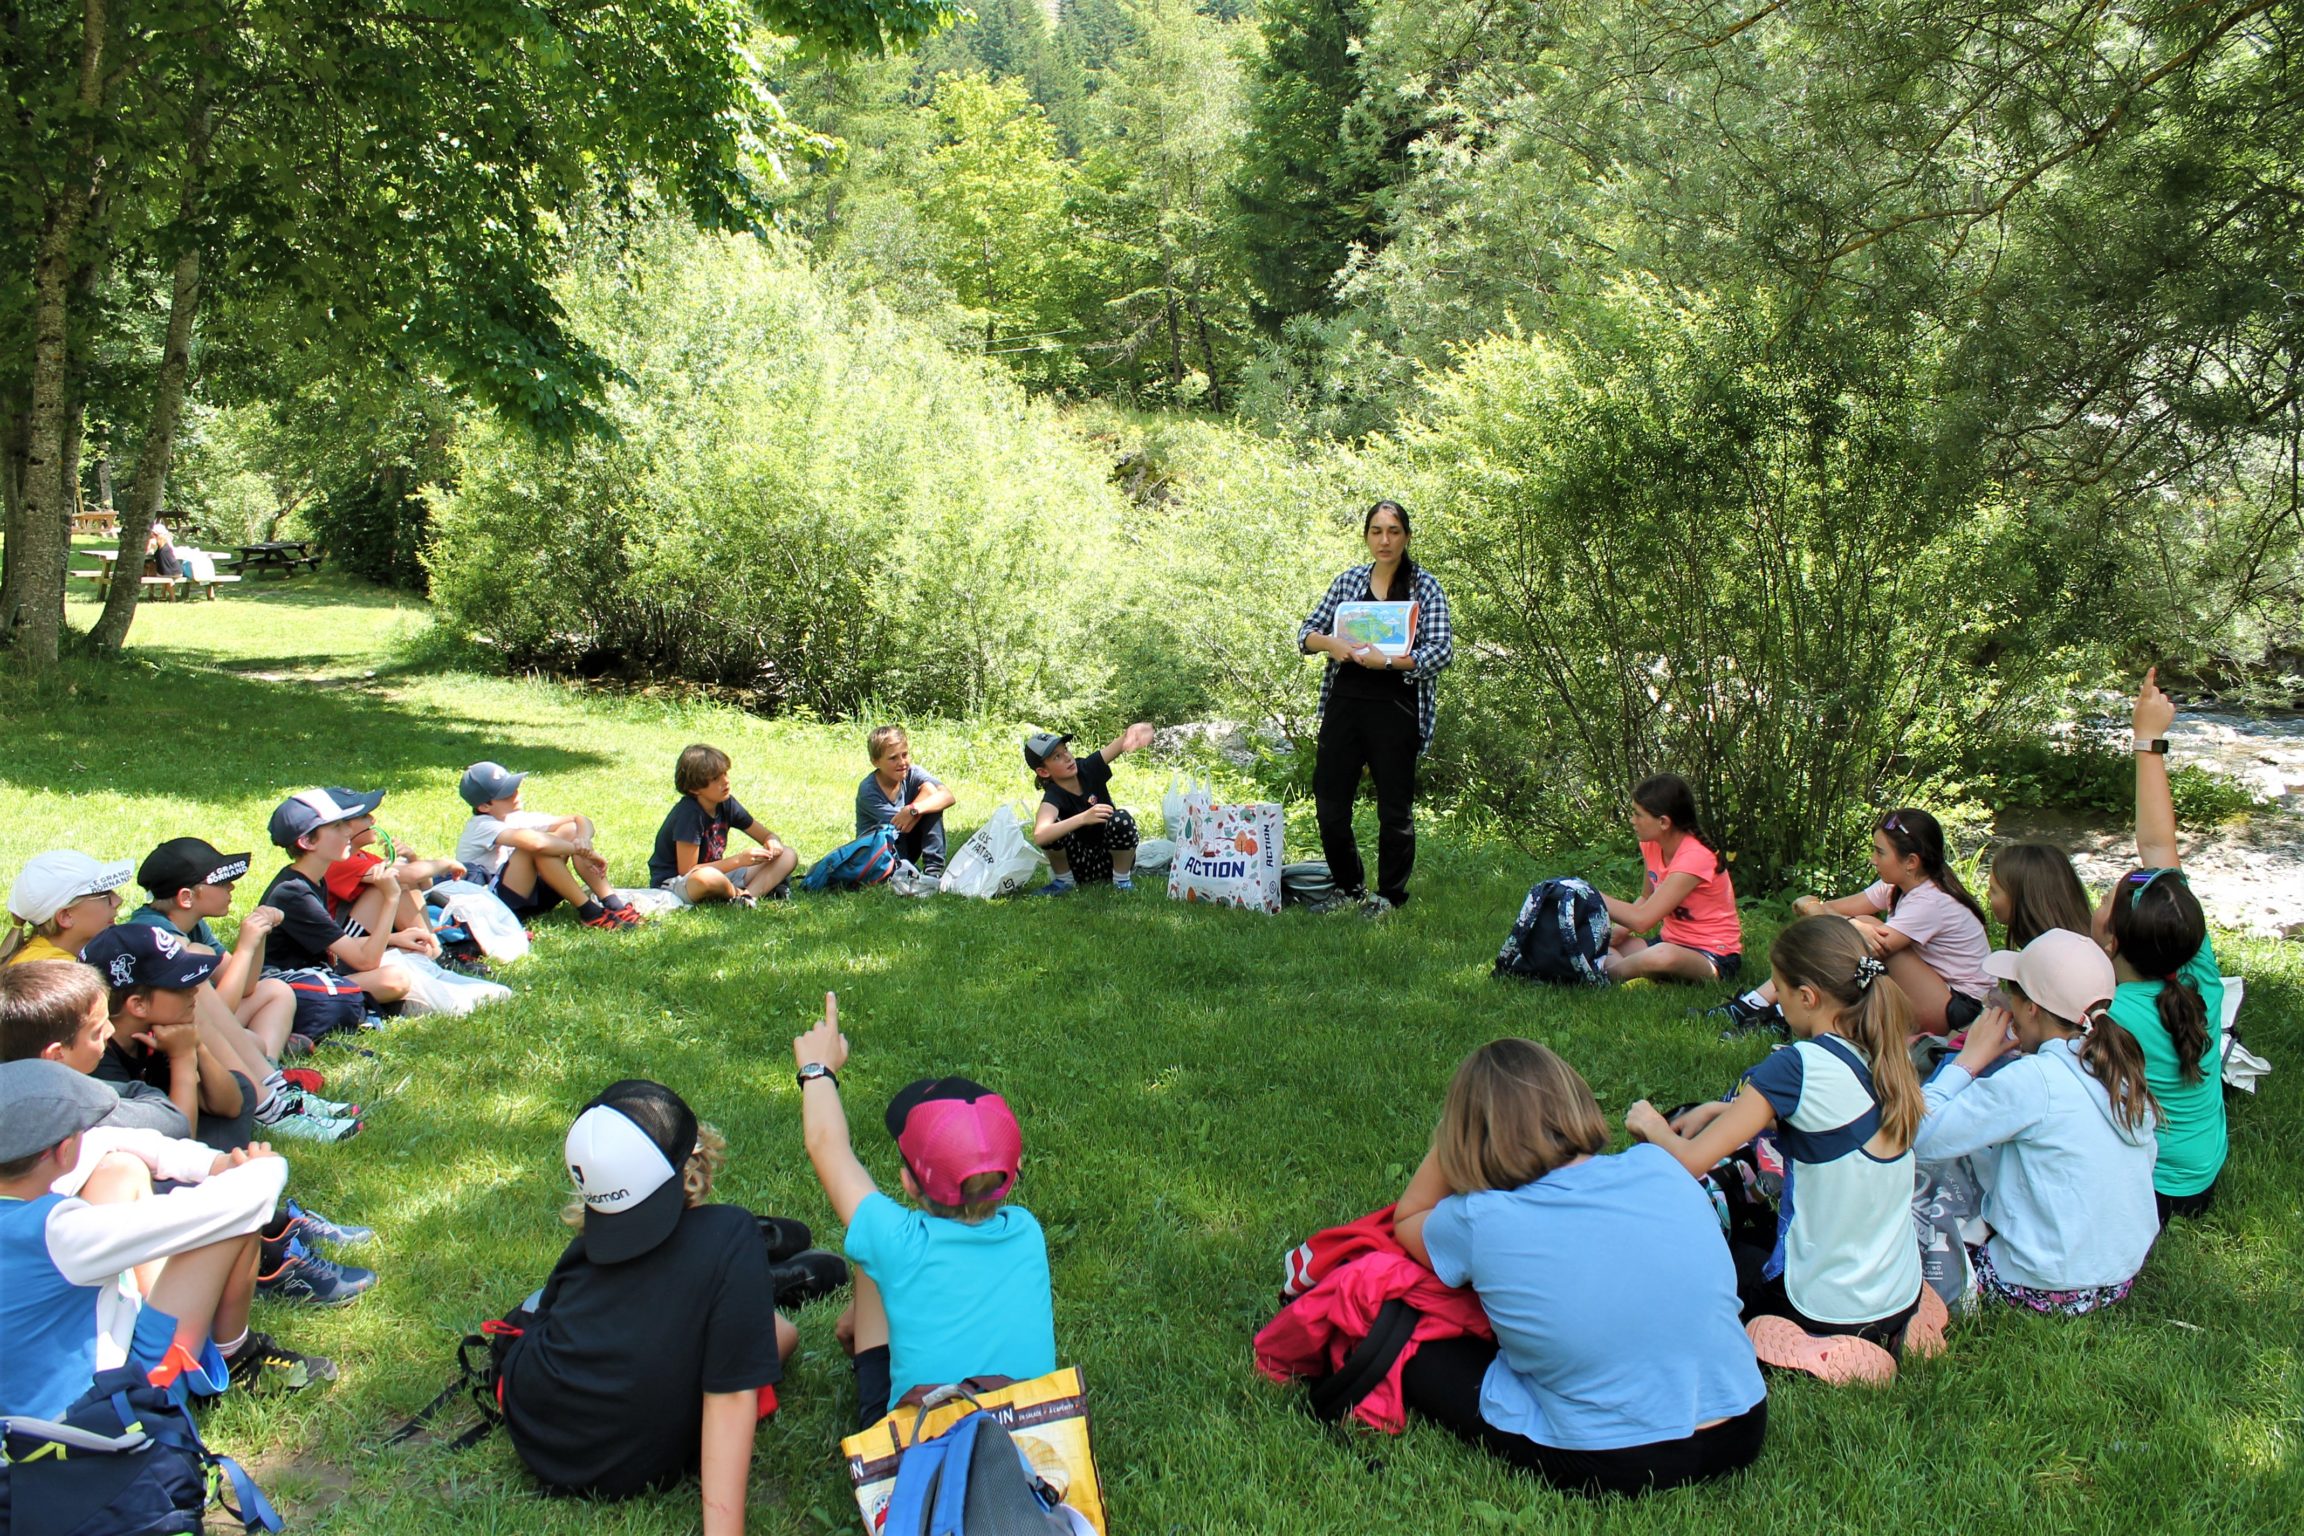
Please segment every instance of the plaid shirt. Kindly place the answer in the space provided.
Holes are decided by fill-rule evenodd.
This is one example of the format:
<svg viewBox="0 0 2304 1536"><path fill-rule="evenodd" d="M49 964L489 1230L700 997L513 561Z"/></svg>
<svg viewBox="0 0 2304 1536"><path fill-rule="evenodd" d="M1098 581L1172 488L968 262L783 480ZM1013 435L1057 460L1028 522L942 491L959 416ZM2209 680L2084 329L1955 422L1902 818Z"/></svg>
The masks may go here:
<svg viewBox="0 0 2304 1536"><path fill-rule="evenodd" d="M1416 567L1411 597L1418 605L1415 642L1411 649L1414 665L1404 674L1414 685L1417 702L1420 752L1429 748L1436 724L1436 679L1453 661L1452 626L1448 601L1438 581L1423 566ZM1339 575L1299 630L1299 649L1311 635L1332 633L1336 610L1342 603L1374 600L1370 580L1372 565L1360 565ZM1322 715L1328 707L1340 662L1330 656L1324 669L1319 702Z"/></svg>

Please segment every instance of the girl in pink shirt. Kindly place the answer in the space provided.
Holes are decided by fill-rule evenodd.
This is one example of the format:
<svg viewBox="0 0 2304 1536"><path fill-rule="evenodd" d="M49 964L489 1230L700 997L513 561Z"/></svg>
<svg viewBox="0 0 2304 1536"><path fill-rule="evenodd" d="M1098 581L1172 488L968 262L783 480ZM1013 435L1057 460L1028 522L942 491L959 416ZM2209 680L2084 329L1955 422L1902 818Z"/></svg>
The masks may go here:
<svg viewBox="0 0 2304 1536"><path fill-rule="evenodd" d="M1958 1033L1975 1020L1997 985L1983 968L1990 946L1984 911L1948 863L1941 824L1926 810L1902 807L1880 818L1873 837L1873 861L1878 880L1862 892L1828 901L1813 896L1797 899L1793 910L1803 916L1830 911L1850 918L1911 1000L1916 1029L1929 1034Z"/></svg>
<svg viewBox="0 0 2304 1536"><path fill-rule="evenodd" d="M1676 774L1655 774L1632 790L1631 819L1646 871L1643 896L1635 903L1606 898L1611 925L1611 952L1605 963L1611 977L1620 981L1643 977L1699 982L1735 979L1741 968L1741 930L1732 881L1722 860L1700 834L1690 785ZM1641 936L1660 929L1654 942Z"/></svg>

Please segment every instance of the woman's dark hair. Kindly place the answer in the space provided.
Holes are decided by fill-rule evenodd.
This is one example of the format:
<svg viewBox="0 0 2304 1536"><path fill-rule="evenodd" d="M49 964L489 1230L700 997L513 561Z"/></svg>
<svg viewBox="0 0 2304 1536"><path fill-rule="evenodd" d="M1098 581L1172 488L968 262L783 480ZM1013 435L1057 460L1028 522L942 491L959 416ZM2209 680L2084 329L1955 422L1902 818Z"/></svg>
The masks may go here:
<svg viewBox="0 0 2304 1536"><path fill-rule="evenodd" d="M2088 897L2066 853L2052 845L2034 842L2006 845L1992 856L1991 877L2008 896L2010 908L2004 947L2019 951L2045 932L2062 929L2086 935L2093 933Z"/></svg>
<svg viewBox="0 0 2304 1536"><path fill-rule="evenodd" d="M1701 830L1691 787L1680 775L1669 773L1657 773L1643 779L1632 790L1631 797L1635 804L1647 814L1668 820L1675 829L1710 849L1714 846Z"/></svg>
<svg viewBox="0 0 2304 1536"><path fill-rule="evenodd" d="M2207 941L2206 917L2179 869L2138 870L2122 878L2110 901L2110 931L2118 946L2116 955L2144 980L2161 982L2157 1003L2159 1020L2170 1036L2185 1082L2198 1082L2203 1075L2202 1060L2209 1043L2205 1002L2197 987L2181 973Z"/></svg>
<svg viewBox="0 0 2304 1536"><path fill-rule="evenodd" d="M1932 814L1919 808L1899 808L1884 815L1876 825L1899 855L1918 857L1923 875L1968 909L1989 930L1989 917L1948 864L1942 827Z"/></svg>
<svg viewBox="0 0 2304 1536"><path fill-rule="evenodd" d="M1388 499L1380 499L1369 506L1363 517L1363 537L1372 527L1374 517L1381 511L1389 510L1397 516L1404 536L1412 537L1413 531L1409 514L1399 502ZM1400 566L1394 577L1391 592L1402 595L1396 599L1389 594L1380 596L1378 600L1403 600L1412 593L1417 567L1412 557L1403 549ZM1373 594L1373 575L1370 588Z"/></svg>

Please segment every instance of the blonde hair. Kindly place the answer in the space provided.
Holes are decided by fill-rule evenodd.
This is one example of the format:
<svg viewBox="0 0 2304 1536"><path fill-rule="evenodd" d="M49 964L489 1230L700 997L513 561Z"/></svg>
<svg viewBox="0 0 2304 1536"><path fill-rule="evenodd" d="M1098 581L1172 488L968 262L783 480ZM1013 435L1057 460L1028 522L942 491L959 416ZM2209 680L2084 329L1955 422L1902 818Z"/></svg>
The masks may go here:
<svg viewBox="0 0 2304 1536"><path fill-rule="evenodd" d="M1451 1081L1432 1143L1438 1167L1452 1193L1517 1189L1574 1159L1605 1150L1610 1132L1587 1083L1574 1068L1540 1042L1505 1037L1478 1048L1463 1060Z"/></svg>
<svg viewBox="0 0 2304 1536"><path fill-rule="evenodd" d="M1908 1042L1913 1020L1909 998L1872 954L1860 931L1846 917L1823 914L1799 920L1779 934L1768 953L1772 972L1793 987L1810 987L1839 1006L1836 1032L1859 1051L1871 1072L1880 1118L1880 1130L1899 1155L1911 1146L1926 1110L1922 1090L1910 1058Z"/></svg>
<svg viewBox="0 0 2304 1536"><path fill-rule="evenodd" d="M725 1165L727 1146L724 1136L712 1125L699 1123L696 1148L680 1170L686 1207L694 1208L708 1203L715 1178ZM580 1233L584 1229L587 1208L581 1198L573 1198L562 1207L561 1218L564 1223Z"/></svg>
<svg viewBox="0 0 2304 1536"><path fill-rule="evenodd" d="M899 742L909 745L908 736L903 727L896 725L882 725L870 731L867 738L868 757L876 765L890 747Z"/></svg>
<svg viewBox="0 0 2304 1536"><path fill-rule="evenodd" d="M929 1199L923 1193L919 1198L920 1205L931 1215L968 1222L982 1221L992 1214L1008 1199L1007 1193L995 1194L1010 1177L1004 1172L993 1170L972 1175L961 1183L963 1203L957 1207L947 1206Z"/></svg>
<svg viewBox="0 0 2304 1536"><path fill-rule="evenodd" d="M731 768L733 762L726 753L711 745L699 743L685 748L677 759L675 773L676 792L684 795L693 793L712 783Z"/></svg>

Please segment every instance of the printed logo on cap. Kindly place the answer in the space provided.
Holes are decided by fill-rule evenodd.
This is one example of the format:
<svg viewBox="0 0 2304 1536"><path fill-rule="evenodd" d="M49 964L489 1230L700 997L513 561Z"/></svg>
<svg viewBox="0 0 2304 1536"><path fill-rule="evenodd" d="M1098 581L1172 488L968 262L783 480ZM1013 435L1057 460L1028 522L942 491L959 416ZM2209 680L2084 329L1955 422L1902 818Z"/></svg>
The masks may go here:
<svg viewBox="0 0 2304 1536"><path fill-rule="evenodd" d="M131 955L123 952L113 956L109 964L109 972L112 986L116 988L126 988L134 983L135 961Z"/></svg>
<svg viewBox="0 0 2304 1536"><path fill-rule="evenodd" d="M183 940L177 934L154 928L154 945L162 958L174 960L185 950Z"/></svg>
<svg viewBox="0 0 2304 1536"><path fill-rule="evenodd" d="M235 882L245 876L250 866L250 861L246 858L235 858L219 866L205 877L203 884L215 885Z"/></svg>

